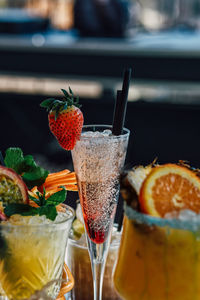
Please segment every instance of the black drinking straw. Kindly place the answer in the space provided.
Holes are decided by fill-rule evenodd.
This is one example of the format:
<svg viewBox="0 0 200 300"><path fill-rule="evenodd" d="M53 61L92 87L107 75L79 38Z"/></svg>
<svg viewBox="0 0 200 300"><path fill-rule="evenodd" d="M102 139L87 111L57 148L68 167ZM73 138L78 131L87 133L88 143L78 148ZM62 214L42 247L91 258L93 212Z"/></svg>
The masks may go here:
<svg viewBox="0 0 200 300"><path fill-rule="evenodd" d="M113 135L120 135L122 132L124 126L126 111L128 95L130 81L131 75L131 68L124 70L123 83L122 90L118 90L117 92L117 96L116 100L115 105L113 120L113 124L112 131Z"/></svg>
<svg viewBox="0 0 200 300"><path fill-rule="evenodd" d="M117 92L117 96L116 100L115 105L113 120L112 133L117 136L121 134L122 134L125 120L126 111L128 95L129 87L131 76L131 68L129 68L124 71L122 90L118 90ZM121 199L121 203L119 211L118 231L121 231L121 229L123 221L123 199Z"/></svg>

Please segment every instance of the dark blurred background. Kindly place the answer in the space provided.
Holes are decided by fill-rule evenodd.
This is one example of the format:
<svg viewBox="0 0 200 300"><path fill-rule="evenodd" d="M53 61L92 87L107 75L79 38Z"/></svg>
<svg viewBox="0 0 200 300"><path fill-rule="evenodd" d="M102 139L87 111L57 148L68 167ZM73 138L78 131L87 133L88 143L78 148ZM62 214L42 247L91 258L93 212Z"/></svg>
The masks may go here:
<svg viewBox="0 0 200 300"><path fill-rule="evenodd" d="M131 131L126 167L130 167L136 164L148 164L157 157L159 162L176 162L180 159L189 161L193 166L200 167L200 124L199 120L200 108L200 0L55 0L0 0L0 102L1 106L0 131L0 150L4 153L5 149L11 146L20 146L26 155L32 153L42 165L52 171L68 168L72 169L71 154L61 149L48 129L47 112L39 107L40 102L48 97L61 97L60 89L71 87L75 94L79 95L86 124L97 123L111 124L117 89L121 89L123 70L130 66L133 71L127 109L126 125Z"/></svg>

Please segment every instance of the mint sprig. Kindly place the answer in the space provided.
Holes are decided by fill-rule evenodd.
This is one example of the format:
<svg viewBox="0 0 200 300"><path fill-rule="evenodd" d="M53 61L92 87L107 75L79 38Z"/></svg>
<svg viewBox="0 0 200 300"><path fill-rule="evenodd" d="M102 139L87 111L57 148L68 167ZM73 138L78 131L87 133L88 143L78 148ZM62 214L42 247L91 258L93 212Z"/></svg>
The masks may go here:
<svg viewBox="0 0 200 300"><path fill-rule="evenodd" d="M50 198L45 199L45 189L43 190L43 194L42 194L38 192L37 194L38 198L33 196L29 195L29 198L36 203L39 207L33 207L27 204L19 203L11 203L5 206L4 211L4 212L8 218L9 217L15 214L19 214L23 216L32 216L37 215L37 214L41 216L44 215L49 219L53 221L54 221L57 215L57 213L56 206L59 204L64 202L66 198L67 192L65 188L62 189L62 190L55 193L49 197Z"/></svg>
<svg viewBox="0 0 200 300"><path fill-rule="evenodd" d="M32 216L38 214L37 209L37 208L29 206L31 205L20 203L11 203L7 205L6 205L4 209L4 213L5 213L7 217L9 217L15 214L19 214L25 216Z"/></svg>
<svg viewBox="0 0 200 300"><path fill-rule="evenodd" d="M42 185L45 181L49 173L48 171L41 167L36 164L32 155L28 155L24 156L22 150L19 148L8 148L6 151L5 159L4 160L6 167L11 168L17 173L22 176L22 177L28 188L28 189L32 189L34 186L38 186Z"/></svg>

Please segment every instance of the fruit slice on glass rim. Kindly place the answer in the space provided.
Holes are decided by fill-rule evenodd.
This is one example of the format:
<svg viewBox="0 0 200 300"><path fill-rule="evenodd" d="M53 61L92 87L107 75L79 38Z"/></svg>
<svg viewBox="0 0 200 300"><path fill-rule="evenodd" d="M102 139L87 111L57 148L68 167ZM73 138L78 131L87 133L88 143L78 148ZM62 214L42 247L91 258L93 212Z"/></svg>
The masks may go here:
<svg viewBox="0 0 200 300"><path fill-rule="evenodd" d="M2 166L0 166L0 202L1 200L4 204L17 203L28 203L28 190L26 185L22 179L21 176L16 173L13 169Z"/></svg>
<svg viewBox="0 0 200 300"><path fill-rule="evenodd" d="M160 217L164 217L166 213L188 209L198 213L200 212L200 179L194 172L190 170L185 167L174 164L166 164L164 165L156 166L145 179L141 188L139 196L139 200L142 212L146 213L153 216Z"/></svg>

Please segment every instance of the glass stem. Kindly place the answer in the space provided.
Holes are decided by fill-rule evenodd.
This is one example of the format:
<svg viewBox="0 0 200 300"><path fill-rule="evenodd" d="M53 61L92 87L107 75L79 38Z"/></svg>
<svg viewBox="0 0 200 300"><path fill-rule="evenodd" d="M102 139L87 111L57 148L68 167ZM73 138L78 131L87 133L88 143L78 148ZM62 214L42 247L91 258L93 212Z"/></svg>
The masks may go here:
<svg viewBox="0 0 200 300"><path fill-rule="evenodd" d="M94 300L101 300L102 298L102 294L103 278L105 266L105 262L99 263L93 262L92 266L93 278L93 282L94 296Z"/></svg>
<svg viewBox="0 0 200 300"><path fill-rule="evenodd" d="M111 232L107 239L104 243L100 244L96 244L87 237L88 247L91 263L92 270L93 276L93 282L94 296L94 300L101 300L102 298L102 293L103 281L105 266L108 252L110 243Z"/></svg>

